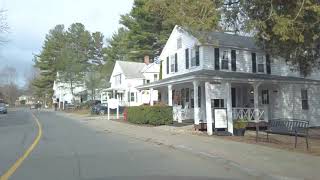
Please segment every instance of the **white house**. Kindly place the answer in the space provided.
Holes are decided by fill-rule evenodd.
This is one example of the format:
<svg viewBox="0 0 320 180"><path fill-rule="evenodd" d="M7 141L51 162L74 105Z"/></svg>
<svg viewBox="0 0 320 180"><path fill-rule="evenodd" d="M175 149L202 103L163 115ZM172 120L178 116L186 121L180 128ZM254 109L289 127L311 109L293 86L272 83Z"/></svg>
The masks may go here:
<svg viewBox="0 0 320 180"><path fill-rule="evenodd" d="M158 92L155 90L139 90L135 87L146 84L151 83L158 80L159 76L159 68L160 68L159 64L153 63L149 63L149 57L145 56L145 63L122 61L116 61L113 71L111 75L110 80L111 87L105 90L105 92L108 92L109 96L115 98L119 100L121 106L136 106L144 104L152 104L156 101L158 101ZM106 100L106 96L102 101Z"/></svg>
<svg viewBox="0 0 320 180"><path fill-rule="evenodd" d="M75 84L73 90L73 94L72 94L70 86L70 83L62 82L58 80L59 78L59 73L57 73L57 80L54 81L53 90L54 91L53 96L53 102L58 104L59 109L64 109L64 106L66 103L71 104L77 102L81 102L81 96L75 96L78 94L86 90L84 83L82 84ZM72 101L74 100L75 102Z"/></svg>
<svg viewBox="0 0 320 180"><path fill-rule="evenodd" d="M209 33L206 40L201 43L196 37L176 26L173 30L160 56L162 67L162 80L139 86L137 88L142 90L153 89L159 90L160 100L173 107L175 120L181 121L193 119L196 126L201 122L207 123L207 130L210 135L217 129L224 129L232 133L233 131L233 120L240 118L246 118L255 122L264 121L273 118L295 118L308 120L311 126L320 126L320 78L319 74L315 73L306 78L301 77L299 72L294 70L295 68L287 64L284 59L274 57L265 53L265 52L256 46L253 39L249 37L240 36L217 32Z"/></svg>

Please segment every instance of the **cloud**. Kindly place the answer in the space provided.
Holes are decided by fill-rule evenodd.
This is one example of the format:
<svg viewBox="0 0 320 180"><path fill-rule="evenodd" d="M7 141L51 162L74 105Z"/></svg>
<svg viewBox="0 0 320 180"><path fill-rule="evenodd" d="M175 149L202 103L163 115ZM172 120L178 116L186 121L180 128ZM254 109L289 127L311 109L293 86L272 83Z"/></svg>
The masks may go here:
<svg viewBox="0 0 320 180"><path fill-rule="evenodd" d="M33 54L36 54L40 52L45 36L51 28L58 24L63 24L67 27L74 22L80 22L84 24L88 30L92 32L99 31L103 33L107 37L111 37L112 33L116 31L119 26L119 19L121 14L129 13L133 3L133 0L117 0L115 1L99 0L19 0L2 0L0 3L0 9L7 9L7 20L10 28L10 32L8 35L9 42L4 46L0 46L0 68L6 65L12 66L16 68L19 76L18 81L22 87L24 83L24 72L29 70L32 65Z"/></svg>

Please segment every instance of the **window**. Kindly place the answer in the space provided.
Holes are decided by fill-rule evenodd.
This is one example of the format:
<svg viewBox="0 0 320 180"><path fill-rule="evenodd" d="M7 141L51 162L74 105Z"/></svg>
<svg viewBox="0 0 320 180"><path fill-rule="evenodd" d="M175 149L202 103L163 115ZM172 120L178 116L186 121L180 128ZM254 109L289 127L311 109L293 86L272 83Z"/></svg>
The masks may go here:
<svg viewBox="0 0 320 180"><path fill-rule="evenodd" d="M214 62L215 66L215 70L220 70L220 61L219 63L220 59L219 61L220 57L219 52L219 48L214 48L214 53L215 61L214 59L215 63Z"/></svg>
<svg viewBox="0 0 320 180"><path fill-rule="evenodd" d="M189 48L185 49L185 61L186 69L189 69L189 49L187 49Z"/></svg>
<svg viewBox="0 0 320 180"><path fill-rule="evenodd" d="M175 55L172 55L170 58L171 63L170 66L170 70L171 74L173 72L175 72L175 62L174 58L175 60Z"/></svg>
<svg viewBox="0 0 320 180"><path fill-rule="evenodd" d="M146 83L149 84L150 82L150 80L146 80Z"/></svg>
<svg viewBox="0 0 320 180"><path fill-rule="evenodd" d="M182 47L182 38L181 37L177 39L177 49L183 48Z"/></svg>
<svg viewBox="0 0 320 180"><path fill-rule="evenodd" d="M175 72L178 72L178 56L176 52L175 54L175 63L174 61L175 67Z"/></svg>
<svg viewBox="0 0 320 180"><path fill-rule="evenodd" d="M302 107L303 110L308 110L309 109L308 98L308 91L306 89L302 89L301 91L301 95Z"/></svg>
<svg viewBox="0 0 320 180"><path fill-rule="evenodd" d="M181 91L181 103L183 109L185 106L185 90L184 87Z"/></svg>
<svg viewBox="0 0 320 180"><path fill-rule="evenodd" d="M214 99L213 102L213 107L216 108L224 108L224 99Z"/></svg>
<svg viewBox="0 0 320 180"><path fill-rule="evenodd" d="M258 56L258 72L260 73L264 73L264 61L263 56Z"/></svg>
<svg viewBox="0 0 320 180"><path fill-rule="evenodd" d="M190 98L189 93L189 88L186 88L185 91L185 102L189 102L189 96Z"/></svg>
<svg viewBox="0 0 320 180"><path fill-rule="evenodd" d="M229 54L227 50L224 50L223 53L221 63L221 68L224 69L228 70L228 60L229 62L228 54Z"/></svg>
<svg viewBox="0 0 320 180"><path fill-rule="evenodd" d="M168 75L169 73L169 57L167 57L166 62L166 71Z"/></svg>
<svg viewBox="0 0 320 180"><path fill-rule="evenodd" d="M191 67L195 66L199 66L199 46L198 46L195 48L191 49Z"/></svg>
<svg viewBox="0 0 320 180"><path fill-rule="evenodd" d="M231 67L232 71L236 71L236 50L231 50Z"/></svg>
<svg viewBox="0 0 320 180"><path fill-rule="evenodd" d="M269 95L268 90L262 90L262 104L269 104Z"/></svg>
<svg viewBox="0 0 320 180"><path fill-rule="evenodd" d="M122 81L122 79L121 74L116 75L114 76L115 80L115 84L117 85L121 85Z"/></svg>
<svg viewBox="0 0 320 180"><path fill-rule="evenodd" d="M130 101L133 102L134 102L135 99L134 92L131 92L130 95Z"/></svg>
<svg viewBox="0 0 320 180"><path fill-rule="evenodd" d="M268 53L266 56L266 70L267 74L271 74L271 65L270 56Z"/></svg>
<svg viewBox="0 0 320 180"><path fill-rule="evenodd" d="M190 94L191 108L194 108L194 90L193 89L189 90L191 91Z"/></svg>
<svg viewBox="0 0 320 180"><path fill-rule="evenodd" d="M255 73L256 73L256 53L252 53L252 72Z"/></svg>
<svg viewBox="0 0 320 180"><path fill-rule="evenodd" d="M158 79L158 74L154 74L154 81L157 81Z"/></svg>

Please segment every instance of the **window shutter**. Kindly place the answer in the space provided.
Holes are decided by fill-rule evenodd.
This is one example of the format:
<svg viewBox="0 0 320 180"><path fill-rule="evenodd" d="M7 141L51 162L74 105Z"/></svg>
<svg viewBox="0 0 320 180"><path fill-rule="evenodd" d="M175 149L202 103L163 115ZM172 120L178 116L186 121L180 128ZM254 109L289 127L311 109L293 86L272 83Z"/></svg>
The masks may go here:
<svg viewBox="0 0 320 180"><path fill-rule="evenodd" d="M196 49L196 66L199 66L200 64L200 62L198 61L200 61L199 57L200 59L199 54L199 46L197 46Z"/></svg>
<svg viewBox="0 0 320 180"><path fill-rule="evenodd" d="M178 72L178 57L176 52L175 55L175 72Z"/></svg>
<svg viewBox="0 0 320 180"><path fill-rule="evenodd" d="M267 74L271 74L271 65L270 56L268 53L266 56L266 68Z"/></svg>
<svg viewBox="0 0 320 180"><path fill-rule="evenodd" d="M169 57L167 57L166 64L166 71L168 75L169 73Z"/></svg>
<svg viewBox="0 0 320 180"><path fill-rule="evenodd" d="M185 49L185 59L186 69L189 69L189 49L187 49L189 48Z"/></svg>
<svg viewBox="0 0 320 180"><path fill-rule="evenodd" d="M256 68L256 53L252 53L252 72L255 73L256 73L257 69Z"/></svg>
<svg viewBox="0 0 320 180"><path fill-rule="evenodd" d="M236 50L231 50L231 67L232 71L236 71Z"/></svg>
<svg viewBox="0 0 320 180"><path fill-rule="evenodd" d="M128 98L128 102L130 102L130 92L127 93Z"/></svg>
<svg viewBox="0 0 320 180"><path fill-rule="evenodd" d="M215 70L220 70L220 66L219 57L220 57L219 52L219 48L215 48L214 51L214 55L215 61L214 62L215 66Z"/></svg>

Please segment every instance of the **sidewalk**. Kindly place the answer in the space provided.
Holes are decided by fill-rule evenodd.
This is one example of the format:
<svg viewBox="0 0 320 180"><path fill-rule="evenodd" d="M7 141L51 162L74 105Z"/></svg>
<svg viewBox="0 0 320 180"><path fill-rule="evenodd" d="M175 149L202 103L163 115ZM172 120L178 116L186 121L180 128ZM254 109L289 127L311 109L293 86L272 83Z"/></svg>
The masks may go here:
<svg viewBox="0 0 320 180"><path fill-rule="evenodd" d="M84 117L68 114L63 114L76 119L80 119L92 128L110 133L120 134L128 136L148 142L191 153L197 155L212 158L213 161L218 161L226 163L227 165L236 166L245 171L257 176L267 176L278 179L318 179L320 176L319 166L320 168L320 157L300 153L290 152L284 150L266 147L258 145L244 143L221 139L216 137L202 136L189 134L182 131L178 132L174 129L171 130L163 127L151 127L139 126L121 122L113 121L109 121L104 117Z"/></svg>

